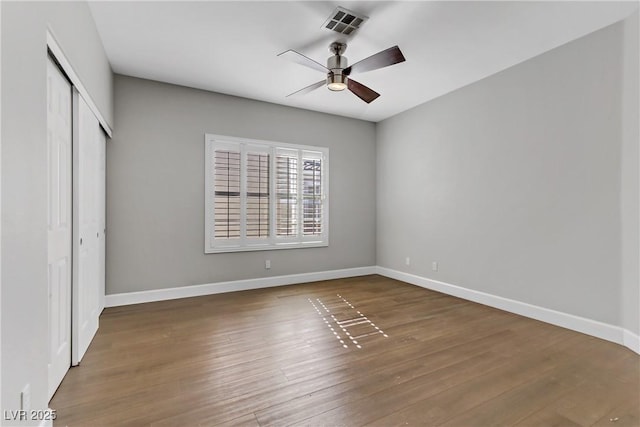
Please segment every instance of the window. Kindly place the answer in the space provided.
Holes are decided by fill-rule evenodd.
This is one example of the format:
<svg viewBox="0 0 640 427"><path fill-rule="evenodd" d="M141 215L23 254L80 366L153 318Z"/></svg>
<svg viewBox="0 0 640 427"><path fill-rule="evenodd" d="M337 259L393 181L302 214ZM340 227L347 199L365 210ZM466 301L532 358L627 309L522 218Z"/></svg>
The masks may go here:
<svg viewBox="0 0 640 427"><path fill-rule="evenodd" d="M279 249L324 246L328 246L328 148L323 148L205 134L205 166L205 253Z"/></svg>

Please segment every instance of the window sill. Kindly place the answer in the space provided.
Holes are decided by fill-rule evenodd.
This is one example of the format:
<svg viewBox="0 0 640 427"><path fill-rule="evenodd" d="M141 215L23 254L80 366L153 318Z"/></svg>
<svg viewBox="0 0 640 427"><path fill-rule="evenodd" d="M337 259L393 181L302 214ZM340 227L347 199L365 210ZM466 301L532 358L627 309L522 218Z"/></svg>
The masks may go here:
<svg viewBox="0 0 640 427"><path fill-rule="evenodd" d="M205 248L204 254L230 253L237 252L247 252L266 251L290 249L302 249L309 248L328 247L328 241L317 241L315 242L296 242L260 245L240 246L225 246L209 248Z"/></svg>

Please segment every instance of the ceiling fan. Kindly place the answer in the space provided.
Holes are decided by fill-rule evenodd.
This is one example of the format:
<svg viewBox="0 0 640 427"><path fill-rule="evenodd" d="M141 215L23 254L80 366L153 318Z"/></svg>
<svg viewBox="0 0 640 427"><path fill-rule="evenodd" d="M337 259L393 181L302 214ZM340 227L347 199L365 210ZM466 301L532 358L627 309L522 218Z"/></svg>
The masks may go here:
<svg viewBox="0 0 640 427"><path fill-rule="evenodd" d="M366 103L370 103L381 95L366 86L350 78L351 73L360 73L378 69L406 61L398 46L394 46L364 59L350 66L347 65L347 58L342 56L348 46L344 43L334 42L329 47L329 51L334 55L327 59L327 67L293 50L288 50L278 55L297 63L325 73L327 77L325 79L292 93L286 96L298 95L308 93L326 84L329 90L340 91L348 89Z"/></svg>

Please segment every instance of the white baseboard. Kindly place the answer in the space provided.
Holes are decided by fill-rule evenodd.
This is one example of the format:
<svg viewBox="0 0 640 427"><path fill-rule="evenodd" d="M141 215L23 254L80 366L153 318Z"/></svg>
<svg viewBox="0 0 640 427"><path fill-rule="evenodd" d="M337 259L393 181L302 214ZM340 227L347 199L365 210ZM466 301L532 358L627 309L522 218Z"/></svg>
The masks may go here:
<svg viewBox="0 0 640 427"><path fill-rule="evenodd" d="M377 274L443 293L503 310L593 336L625 346L640 355L640 337L623 328L586 318L510 299L486 293L415 275L379 266L376 269Z"/></svg>
<svg viewBox="0 0 640 427"><path fill-rule="evenodd" d="M230 292L263 288L295 284L352 277L375 274L376 266L370 266L337 270L269 277L213 283L154 290L106 295L105 300L105 307L121 306L142 303L176 299Z"/></svg>
<svg viewBox="0 0 640 427"><path fill-rule="evenodd" d="M625 346L640 355L640 336L620 327L554 310L486 293L427 278L379 266L355 268L251 279L179 287L146 291L106 295L105 300L105 307L111 307L200 296L222 293L304 283L376 274L391 278L456 297L475 302L593 336Z"/></svg>
<svg viewBox="0 0 640 427"><path fill-rule="evenodd" d="M631 332L631 331L624 329L623 332L623 345L627 347L636 353L640 354L640 336Z"/></svg>

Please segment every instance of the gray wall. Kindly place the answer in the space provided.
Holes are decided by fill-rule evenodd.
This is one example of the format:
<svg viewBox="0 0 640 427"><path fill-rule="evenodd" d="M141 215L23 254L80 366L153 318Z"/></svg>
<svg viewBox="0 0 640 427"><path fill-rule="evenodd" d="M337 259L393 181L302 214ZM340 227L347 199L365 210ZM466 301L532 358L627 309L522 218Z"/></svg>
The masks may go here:
<svg viewBox="0 0 640 427"><path fill-rule="evenodd" d="M640 281L639 220L640 216L639 205L640 190L639 185L639 145L640 135L638 118L640 114L638 95L640 91L639 82L640 71L639 62L639 47L638 11L624 21L623 94L622 139L621 172L622 234L622 326L640 336Z"/></svg>
<svg viewBox="0 0 640 427"><path fill-rule="evenodd" d="M107 294L120 293L271 276L375 265L375 125L371 123L129 77L115 77L115 110L117 127L107 149ZM327 146L330 150L330 247L204 255L204 133L209 133L310 145ZM272 263L272 270L265 270L263 261L268 258Z"/></svg>
<svg viewBox="0 0 640 427"><path fill-rule="evenodd" d="M620 326L621 250L621 138L623 26L618 23L525 62L483 80L379 123L377 129L377 243L378 265ZM439 261L439 272L431 271L431 262ZM411 265L407 267L403 260L411 256Z"/></svg>
<svg viewBox="0 0 640 427"><path fill-rule="evenodd" d="M106 119L112 121L112 75L90 12L86 3L74 2L27 3L3 1L1 38L2 66L2 205L2 309L2 409L19 409L19 393L28 382L31 386L33 410L47 408L47 361L48 357L47 268L46 89L46 28L50 26L65 53Z"/></svg>

